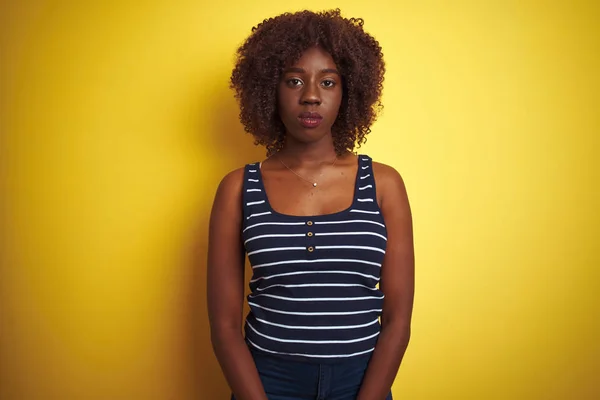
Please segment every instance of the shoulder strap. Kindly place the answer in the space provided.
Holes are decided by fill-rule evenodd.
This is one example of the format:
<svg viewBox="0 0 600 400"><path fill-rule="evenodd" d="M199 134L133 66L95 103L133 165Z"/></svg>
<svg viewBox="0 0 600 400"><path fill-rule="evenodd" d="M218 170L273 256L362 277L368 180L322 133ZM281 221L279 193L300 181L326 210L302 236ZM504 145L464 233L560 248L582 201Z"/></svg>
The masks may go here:
<svg viewBox="0 0 600 400"><path fill-rule="evenodd" d="M242 199L242 205L244 220L244 225L248 216L267 207L263 184L261 180L260 167L259 162L245 165Z"/></svg>
<svg viewBox="0 0 600 400"><path fill-rule="evenodd" d="M376 189L372 166L372 159L366 155L359 154L358 157L359 158L358 167L355 198L355 204L357 208L368 210L378 209L376 197Z"/></svg>

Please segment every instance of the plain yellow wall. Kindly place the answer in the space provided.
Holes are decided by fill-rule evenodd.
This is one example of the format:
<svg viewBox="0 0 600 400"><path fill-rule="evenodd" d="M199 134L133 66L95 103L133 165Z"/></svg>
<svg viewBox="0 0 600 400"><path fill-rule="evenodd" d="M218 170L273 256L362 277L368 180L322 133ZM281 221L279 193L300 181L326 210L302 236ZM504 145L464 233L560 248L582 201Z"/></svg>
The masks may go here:
<svg viewBox="0 0 600 400"><path fill-rule="evenodd" d="M227 84L235 49L260 19L295 9L279 1L92 1L3 1L0 12L1 45L0 185L0 396L1 400L74 399L226 399L228 390L210 349L205 300L206 221L217 183L226 172L263 156L237 123L237 108ZM599 254L600 35L598 2L470 1L309 1L300 5L313 10L341 7L345 16L365 17L365 26L383 45L387 66L383 114L362 151L399 169L407 183L414 213L417 277L413 338L393 390L397 399L600 399Z"/></svg>

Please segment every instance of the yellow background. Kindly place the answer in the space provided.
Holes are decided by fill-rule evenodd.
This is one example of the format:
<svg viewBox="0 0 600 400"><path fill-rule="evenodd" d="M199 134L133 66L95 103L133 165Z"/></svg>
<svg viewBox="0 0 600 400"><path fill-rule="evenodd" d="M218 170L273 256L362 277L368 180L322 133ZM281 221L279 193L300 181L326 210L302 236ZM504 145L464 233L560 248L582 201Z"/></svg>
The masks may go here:
<svg viewBox="0 0 600 400"><path fill-rule="evenodd" d="M226 172L263 156L238 124L236 104L227 86L235 50L256 22L292 9L280 1L93 1L3 1L0 12L1 45L0 185L0 396L1 400L74 399L226 399L228 391L210 348L205 299L206 222L217 183ZM518 1L310 1L300 6L316 10L340 6L345 15L364 17L366 29L382 43L387 64L383 114L362 151L399 169L406 181L414 212L417 280L412 341L393 389L398 399L600 399L599 252L600 27L599 2Z"/></svg>

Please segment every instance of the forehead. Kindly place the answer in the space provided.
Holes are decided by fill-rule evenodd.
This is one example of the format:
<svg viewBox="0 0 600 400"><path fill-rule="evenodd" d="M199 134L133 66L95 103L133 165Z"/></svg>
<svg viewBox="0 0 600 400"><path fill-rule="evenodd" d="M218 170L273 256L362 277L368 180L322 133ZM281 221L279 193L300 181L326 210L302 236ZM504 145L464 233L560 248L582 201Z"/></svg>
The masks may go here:
<svg viewBox="0 0 600 400"><path fill-rule="evenodd" d="M329 53L320 47L316 46L309 48L303 52L300 58L290 66L297 67L305 69L310 69L311 67L323 69L324 68L335 68L336 65L333 59Z"/></svg>

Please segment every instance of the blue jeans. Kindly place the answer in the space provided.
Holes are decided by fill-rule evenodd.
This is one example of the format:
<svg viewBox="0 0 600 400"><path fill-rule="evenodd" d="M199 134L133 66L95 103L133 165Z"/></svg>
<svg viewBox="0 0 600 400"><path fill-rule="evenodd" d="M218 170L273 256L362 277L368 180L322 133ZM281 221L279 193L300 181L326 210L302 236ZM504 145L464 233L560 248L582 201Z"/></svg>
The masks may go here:
<svg viewBox="0 0 600 400"><path fill-rule="evenodd" d="M269 400L355 400L357 396L371 355L355 357L335 363L314 363L284 359L279 357L267 355L251 350L262 383ZM392 400L391 392L384 400ZM235 400L234 395L231 400Z"/></svg>

